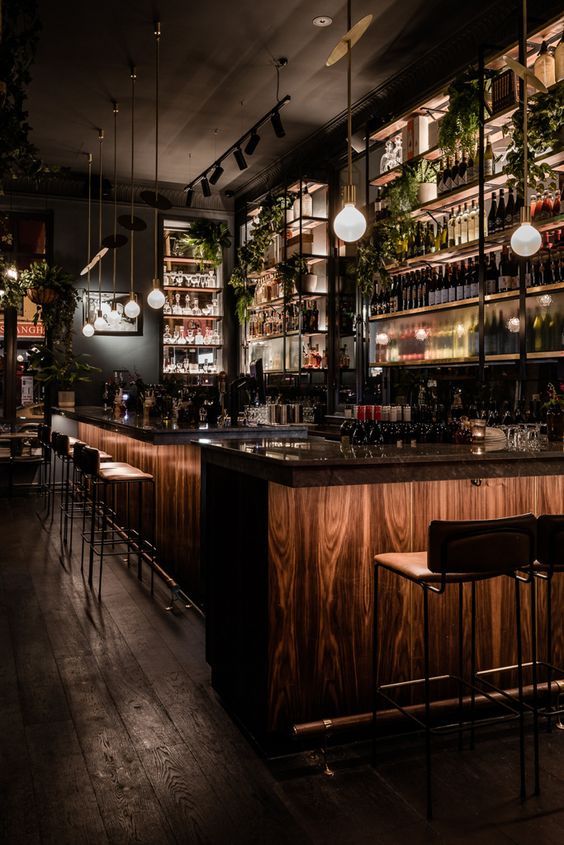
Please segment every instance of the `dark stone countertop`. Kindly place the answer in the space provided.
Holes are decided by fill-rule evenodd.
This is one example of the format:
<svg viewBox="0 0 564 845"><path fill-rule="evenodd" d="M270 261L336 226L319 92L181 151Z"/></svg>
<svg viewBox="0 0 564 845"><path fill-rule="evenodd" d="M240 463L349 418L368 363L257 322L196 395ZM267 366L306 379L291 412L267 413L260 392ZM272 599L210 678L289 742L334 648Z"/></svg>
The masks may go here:
<svg viewBox="0 0 564 845"><path fill-rule="evenodd" d="M234 440L221 442L210 435L211 443L203 445L203 461L292 487L325 486L468 478L477 479L493 477L559 475L564 473L564 444L552 443L545 445L538 452L518 452L492 446L478 448L467 445L435 444L420 444L416 446L342 446L340 442L329 441L316 437L300 440L287 437L261 437L258 432L254 441Z"/></svg>
<svg viewBox="0 0 564 845"><path fill-rule="evenodd" d="M171 422L165 423L157 418L152 418L148 421L133 414L118 420L114 419L110 413L97 406L79 406L73 409L52 408L53 413L75 421L97 426L105 430L122 433L135 439L153 443L157 445L196 443L203 440L213 439L228 440L235 439L240 441L259 440L265 435L272 436L279 433L293 438L299 442L308 437L308 429L307 425L267 426L240 428L219 428L215 427L203 428L181 427Z"/></svg>

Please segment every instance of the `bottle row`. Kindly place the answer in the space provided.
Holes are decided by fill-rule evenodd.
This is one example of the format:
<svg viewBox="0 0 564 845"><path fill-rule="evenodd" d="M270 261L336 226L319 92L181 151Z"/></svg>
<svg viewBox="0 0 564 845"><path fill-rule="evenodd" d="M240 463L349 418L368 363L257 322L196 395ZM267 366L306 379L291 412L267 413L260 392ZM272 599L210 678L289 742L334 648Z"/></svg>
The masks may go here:
<svg viewBox="0 0 564 845"><path fill-rule="evenodd" d="M213 346L218 346L222 344L221 334L216 330L200 324L194 327L175 326L172 333L168 325L166 325L164 330L163 339L163 345L191 345L202 346L206 345Z"/></svg>
<svg viewBox="0 0 564 845"><path fill-rule="evenodd" d="M178 271L169 271L165 270L163 274L163 283L165 287L179 287L206 288L215 288L219 285L214 272L211 270L206 273L189 273Z"/></svg>
<svg viewBox="0 0 564 845"><path fill-rule="evenodd" d="M303 300L301 309L297 303L291 303L284 306L275 306L251 314L248 324L248 335L249 339L265 338L275 335L280 335L289 332L301 330L304 334L319 332L319 311L316 300Z"/></svg>
<svg viewBox="0 0 564 845"><path fill-rule="evenodd" d="M201 375L218 373L219 369L217 363L198 363L190 362L189 356L185 355L182 359L178 359L176 356L166 359L163 364L163 373L170 374L178 374Z"/></svg>
<svg viewBox="0 0 564 845"><path fill-rule="evenodd" d="M371 315L376 316L457 302L479 296L479 269L477 256L466 259L439 267L412 271L393 277L390 285L385 289L376 288L371 303ZM532 259L525 263L525 287L534 287L564 282L564 240L559 230L552 233L545 233L542 250ZM485 271L485 291L488 296L519 289L519 264L508 248L504 247L498 255L494 252L489 254ZM549 240L552 234L554 241Z"/></svg>
<svg viewBox="0 0 564 845"><path fill-rule="evenodd" d="M314 345L310 342L306 347L305 343L302 350L302 365L303 369L310 369L314 370L327 369L328 365L328 361L326 349L320 352L319 344Z"/></svg>
<svg viewBox="0 0 564 845"><path fill-rule="evenodd" d="M178 291L173 295L168 295L163 308L163 314L166 316L219 316L219 305L217 297L209 299L201 300L198 295L185 294L183 297Z"/></svg>

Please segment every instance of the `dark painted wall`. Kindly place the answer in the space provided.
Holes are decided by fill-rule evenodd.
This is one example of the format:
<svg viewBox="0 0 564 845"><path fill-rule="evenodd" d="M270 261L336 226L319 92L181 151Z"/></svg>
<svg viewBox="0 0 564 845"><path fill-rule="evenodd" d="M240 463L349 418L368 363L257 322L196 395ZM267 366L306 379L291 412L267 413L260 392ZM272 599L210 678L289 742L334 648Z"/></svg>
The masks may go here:
<svg viewBox="0 0 564 845"><path fill-rule="evenodd" d="M126 369L139 374L147 384L159 381L159 348L161 332L161 312L156 312L146 305L146 296L151 289L153 274L153 210L139 206L135 213L146 221L148 229L135 235L135 278L134 287L142 307L143 323L143 335L129 338L121 336L85 338L82 334L82 303L75 316L73 348L77 354L88 353L91 357L88 362L102 369L91 383L77 385L77 403L82 404L101 404L103 382L114 369ZM73 198L13 196L10 202L2 202L1 209L19 211L51 211L53 215L53 261L77 277L77 287L84 290L86 283L85 277L79 277L80 270L86 264L87 248L87 204L85 200ZM129 248L129 243L117 252L116 290L128 292L130 281ZM185 210L167 212L166 217L187 219L205 217L227 221L233 233L233 217L229 212L192 209ZM112 290L112 255L110 251L102 262L102 290ZM110 234L113 226L113 208L108 201L104 209L103 234ZM224 327L225 342L232 348L237 345L233 341L234 326L230 319L226 319ZM97 206L93 202L93 243L97 244ZM225 263L224 279L228 279L233 259L233 246ZM91 274L91 289L98 288L98 271L96 267ZM118 214L130 212L129 206L119 204Z"/></svg>

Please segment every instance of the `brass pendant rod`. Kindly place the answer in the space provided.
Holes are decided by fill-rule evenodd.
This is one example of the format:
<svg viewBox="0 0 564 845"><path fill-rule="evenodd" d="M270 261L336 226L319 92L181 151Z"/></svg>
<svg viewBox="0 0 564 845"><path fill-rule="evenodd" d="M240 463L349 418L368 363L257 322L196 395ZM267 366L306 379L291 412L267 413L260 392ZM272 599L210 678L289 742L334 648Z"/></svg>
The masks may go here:
<svg viewBox="0 0 564 845"><path fill-rule="evenodd" d="M117 235L117 117L119 110L118 102L113 101L114 127L113 162L113 191L114 195L113 212L113 237L115 242ZM112 308L115 309L116 291L117 254L117 248L113 249L112 281L113 297Z"/></svg>
<svg viewBox="0 0 564 845"><path fill-rule="evenodd" d="M158 167L159 145L159 82L160 60L160 41L161 31L160 22L156 20L154 29L155 41L155 189L155 199L158 199ZM158 210L155 206L154 211L154 271L153 284L156 285L158 280Z"/></svg>
<svg viewBox="0 0 564 845"><path fill-rule="evenodd" d="M130 199L131 209L130 255L130 298L134 299L134 239L135 233L133 228L134 214L134 172L135 150L135 94L136 68L132 65L130 73L131 81L131 169L130 173L131 195Z"/></svg>
<svg viewBox="0 0 564 845"><path fill-rule="evenodd" d="M89 317L90 297L90 279L91 269L90 265L91 245L92 238L91 236L92 214L92 169L93 157L91 152L87 153L88 161L88 222L87 245L87 257L88 267L86 284L87 282L87 314Z"/></svg>
<svg viewBox="0 0 564 845"><path fill-rule="evenodd" d="M103 158L102 147L104 139L104 130L100 128L98 137L99 143L99 203L98 222L99 244L99 251L102 251L102 210L103 190L102 186L103 182ZM99 308L101 311L102 272L102 263L100 259L98 262L98 280Z"/></svg>
<svg viewBox="0 0 564 845"><path fill-rule="evenodd" d="M350 39L347 44L347 125L348 147L348 184L352 186L352 49ZM347 33L352 28L352 19L351 0L347 1Z"/></svg>

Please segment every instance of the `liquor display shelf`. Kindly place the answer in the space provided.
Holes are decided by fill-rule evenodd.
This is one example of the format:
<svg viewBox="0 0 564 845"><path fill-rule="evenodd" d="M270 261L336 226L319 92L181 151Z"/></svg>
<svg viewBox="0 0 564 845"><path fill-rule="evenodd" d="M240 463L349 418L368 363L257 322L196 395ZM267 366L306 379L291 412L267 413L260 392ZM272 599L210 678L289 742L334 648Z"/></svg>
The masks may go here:
<svg viewBox="0 0 564 845"><path fill-rule="evenodd" d="M211 349L215 348L218 349L223 347L223 344L210 344L202 343L198 344L190 342L191 343L163 343L163 348L171 348L194 349L198 348L205 349Z"/></svg>
<svg viewBox="0 0 564 845"><path fill-rule="evenodd" d="M217 293L222 291L222 287L207 287L203 286L199 287L187 287L172 285L163 285L163 290L170 291L184 292L201 293Z"/></svg>
<svg viewBox="0 0 564 845"><path fill-rule="evenodd" d="M181 256L164 256L163 261L167 263L191 264L213 266L215 262L198 258Z"/></svg>
<svg viewBox="0 0 564 845"><path fill-rule="evenodd" d="M280 339L286 337L296 337L300 335L310 337L318 335L323 335L327 334L327 329L317 329L314 331L309 331L304 329L300 332L299 330L291 330L284 333L280 333L264 335L256 335L248 338L248 343L253 343L268 340Z"/></svg>
<svg viewBox="0 0 564 845"><path fill-rule="evenodd" d="M310 231L321 225L328 223L328 218L319 216L302 216L286 223L284 228L289 232Z"/></svg>
<svg viewBox="0 0 564 845"><path fill-rule="evenodd" d="M412 269L423 266L446 263L459 260L467 256L473 256L477 254L479 246L477 240L473 240L464 244L454 246L447 249L408 258L400 264L391 265L386 268L390 274L400 274L408 269ZM484 246L486 254L498 251L504 246L508 246L513 232L518 223L516 221L515 225L485 237ZM560 227L564 222L564 213L544 220L535 220L534 225L541 233Z"/></svg>
<svg viewBox="0 0 564 845"><path fill-rule="evenodd" d="M190 319L205 320L222 320L224 316L223 314L206 315L202 314L197 315L193 314L166 314L163 315L165 320L176 320L181 321Z"/></svg>
<svg viewBox="0 0 564 845"><path fill-rule="evenodd" d="M564 350L560 350L551 352L547 351L533 352L527 351L527 360L549 360L555 358L564 358Z"/></svg>
<svg viewBox="0 0 564 845"><path fill-rule="evenodd" d="M407 361L403 360L388 362L370 362L368 366L372 369L377 368L404 367L408 366L411 368L417 367L422 368L428 368L454 366L476 366L479 362L479 358L476 356L461 358L437 359ZM515 353L500 353L502 354L490 355L485 356L485 363L496 364L515 362L519 360L519 354ZM559 352L553 353L544 352L540 353L528 353L527 358L542 358L549 359L555 357L564 357L564 352Z"/></svg>
<svg viewBox="0 0 564 845"><path fill-rule="evenodd" d="M249 306L249 310L252 311L264 309L291 303L299 300L299 294L295 294L288 298L282 297L278 297L265 302ZM307 293L302 294L302 299L319 299L327 297L327 292L319 291L321 292Z"/></svg>
<svg viewBox="0 0 564 845"><path fill-rule="evenodd" d="M256 273L249 273L248 278L254 281L270 275L275 275L277 271L277 265L271 265ZM308 263L312 264L314 263L328 260L330 256L326 254L316 254L300 253L301 257Z"/></svg>

